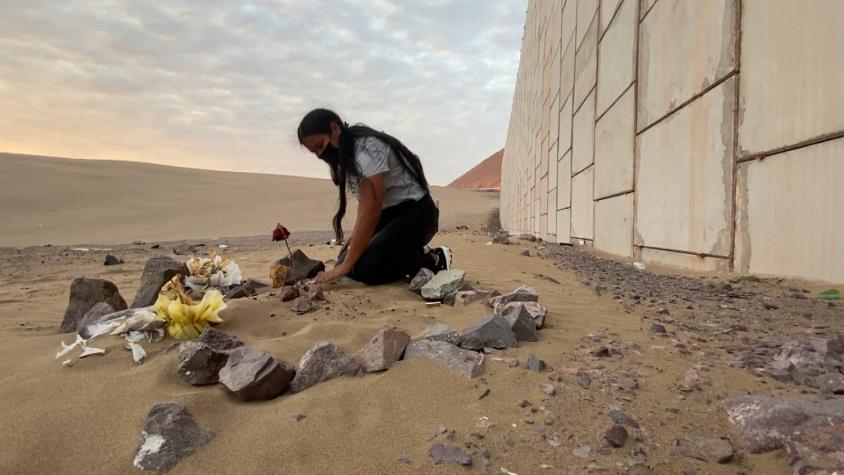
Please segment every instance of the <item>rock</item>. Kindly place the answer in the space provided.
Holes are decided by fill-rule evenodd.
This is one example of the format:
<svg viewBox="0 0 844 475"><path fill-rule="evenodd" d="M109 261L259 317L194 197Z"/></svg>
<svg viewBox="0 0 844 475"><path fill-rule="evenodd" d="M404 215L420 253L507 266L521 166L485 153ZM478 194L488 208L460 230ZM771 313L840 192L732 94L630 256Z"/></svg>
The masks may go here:
<svg viewBox="0 0 844 475"><path fill-rule="evenodd" d="M501 349L513 347L517 346L515 333L511 329L507 319L499 315L493 315L482 319L465 329L461 334L461 338L460 347L472 350L481 350L486 347Z"/></svg>
<svg viewBox="0 0 844 475"><path fill-rule="evenodd" d="M509 234L505 231L499 231L492 236L492 242L497 244L510 245L510 238Z"/></svg>
<svg viewBox="0 0 844 475"><path fill-rule="evenodd" d="M312 301L306 296L301 296L294 299L291 307L294 312L298 314L304 314L313 310L314 307Z"/></svg>
<svg viewBox="0 0 844 475"><path fill-rule="evenodd" d="M483 302L500 294L497 290L464 290L456 292L454 306L466 306L476 302Z"/></svg>
<svg viewBox="0 0 844 475"><path fill-rule="evenodd" d="M321 341L314 344L302 357L296 367L296 374L291 385L291 392L300 392L318 383L340 376L355 376L361 372L361 367L343 352L343 350L326 341Z"/></svg>
<svg viewBox="0 0 844 475"><path fill-rule="evenodd" d="M665 327L661 324L656 323L652 323L650 327L650 332L652 333L659 334L663 334L667 333L667 331Z"/></svg>
<svg viewBox="0 0 844 475"><path fill-rule="evenodd" d="M530 257L530 253L529 249L525 249L520 252L520 254L521 256Z"/></svg>
<svg viewBox="0 0 844 475"><path fill-rule="evenodd" d="M268 285L259 281L252 279L247 279L247 280L238 285L233 286L227 290L224 296L228 300L251 297L257 295L259 290L268 287Z"/></svg>
<svg viewBox="0 0 844 475"><path fill-rule="evenodd" d="M623 447L626 442L628 435L627 431L622 425L618 424L614 424L611 428L606 431L603 436L612 446L618 448Z"/></svg>
<svg viewBox="0 0 844 475"><path fill-rule="evenodd" d="M207 326L200 335L198 341L217 351L229 351L244 346L244 343L237 337L229 335L210 326Z"/></svg>
<svg viewBox="0 0 844 475"><path fill-rule="evenodd" d="M172 248L173 253L177 255L192 255L197 253L198 249L194 246L190 244L182 244Z"/></svg>
<svg viewBox="0 0 844 475"><path fill-rule="evenodd" d="M517 341L526 341L533 342L538 341L537 328L533 319L525 313L520 312L512 316L503 317L508 321L510 328L515 335Z"/></svg>
<svg viewBox="0 0 844 475"><path fill-rule="evenodd" d="M434 443L429 450L429 454L435 464L458 464L464 466L471 466L472 462L471 457L464 452L461 448L454 446L446 446L441 443Z"/></svg>
<svg viewBox="0 0 844 475"><path fill-rule="evenodd" d="M545 361L539 358L535 354L531 353L528 356L526 367L527 366L528 370L536 372L542 372L546 367Z"/></svg>
<svg viewBox="0 0 844 475"><path fill-rule="evenodd" d="M76 328L80 336L86 339L90 338L91 336L88 330L88 325L98 320L104 316L116 312L116 311L108 302L98 302L91 307L79 321Z"/></svg>
<svg viewBox="0 0 844 475"><path fill-rule="evenodd" d="M141 278L139 288L131 306L132 308L136 308L150 306L154 304L162 287L177 274L188 275L188 271L184 263L179 262L166 256L151 257L146 263Z"/></svg>
<svg viewBox="0 0 844 475"><path fill-rule="evenodd" d="M587 445L588 446L583 446L579 447L573 451L573 455L579 458L587 458L590 454L592 447Z"/></svg>
<svg viewBox="0 0 844 475"><path fill-rule="evenodd" d="M376 334L366 345L353 355L353 358L366 373L376 372L388 369L394 362L399 360L410 340L410 336L405 332L397 328L381 328Z"/></svg>
<svg viewBox="0 0 844 475"><path fill-rule="evenodd" d="M291 301L299 297L299 292L296 286L283 286L279 292L278 297L282 302L286 302Z"/></svg>
<svg viewBox="0 0 844 475"><path fill-rule="evenodd" d="M578 383L583 389L587 389L590 387L592 379L591 378L588 373L582 372L578 374Z"/></svg>
<svg viewBox="0 0 844 475"><path fill-rule="evenodd" d="M325 300L324 291L322 285L315 284L310 286L308 293L308 297L311 301L318 300Z"/></svg>
<svg viewBox="0 0 844 475"><path fill-rule="evenodd" d="M523 286L510 293L499 296L493 301L493 305L505 305L512 302L538 302L539 298L537 293L532 287Z"/></svg>
<svg viewBox="0 0 844 475"><path fill-rule="evenodd" d="M287 267L293 272L289 272L284 282L289 285L299 281L316 277L318 273L326 271L324 263L318 260L314 260L307 257L303 251L296 249L292 255L292 262L290 257L285 257L275 261L275 264L282 265Z"/></svg>
<svg viewBox="0 0 844 475"><path fill-rule="evenodd" d="M409 286L409 290L416 293L421 293L422 287L430 281L434 276L434 272L429 269L425 268L421 268L416 275L412 278Z"/></svg>
<svg viewBox="0 0 844 475"><path fill-rule="evenodd" d="M228 359L228 354L223 352L218 351L203 343L198 341L188 341L180 344L178 356L178 374L188 383L194 385L203 385L214 384L219 381L219 372L225 366Z"/></svg>
<svg viewBox="0 0 844 475"><path fill-rule="evenodd" d="M838 395L844 395L844 374L837 372L829 372L818 377L819 381L819 385L826 393Z"/></svg>
<svg viewBox="0 0 844 475"><path fill-rule="evenodd" d="M555 419L553 415L550 411L546 409L546 410L543 411L543 423L546 425L553 425Z"/></svg>
<svg viewBox="0 0 844 475"><path fill-rule="evenodd" d="M703 437L681 441L679 445L673 448L668 452L673 456L677 456L691 458L707 462L727 463L731 460L734 454L734 449L731 443L728 439L720 438L708 438Z"/></svg>
<svg viewBox="0 0 844 475"><path fill-rule="evenodd" d="M104 265L106 266L110 266L122 264L125 262L123 260L113 255L109 254L105 257L104 261Z"/></svg>
<svg viewBox="0 0 844 475"><path fill-rule="evenodd" d="M447 295L457 290L463 283L465 272L457 269L439 271L431 280L422 286L421 291L422 297L427 300L441 300Z"/></svg>
<svg viewBox="0 0 844 475"><path fill-rule="evenodd" d="M483 354L462 349L450 343L442 341L424 339L418 341L412 342L406 347L404 359L419 358L424 358L432 360L439 365L469 378L473 378L482 375L484 363L484 358Z"/></svg>
<svg viewBox="0 0 844 475"><path fill-rule="evenodd" d="M625 391L633 391L639 387L639 383L635 378L628 376L621 376L617 378L616 382L619 388Z"/></svg>
<svg viewBox="0 0 844 475"><path fill-rule="evenodd" d="M626 425L627 426L638 429L640 426L638 422L620 410L613 407L608 414L616 424Z"/></svg>
<svg viewBox="0 0 844 475"><path fill-rule="evenodd" d="M494 306L494 313L505 316L509 318L514 318L520 315L525 315L532 319L537 329L542 328L547 314L547 308L537 302L511 302L505 304L499 303Z"/></svg>
<svg viewBox="0 0 844 475"><path fill-rule="evenodd" d="M89 278L77 278L72 281L70 289L69 302L58 333L68 333L76 331L80 320L98 303L103 302L108 303L114 310L125 310L127 306L118 289L112 282L106 280Z"/></svg>
<svg viewBox="0 0 844 475"><path fill-rule="evenodd" d="M276 359L264 352L247 347L239 347L232 351L225 366L219 371L219 379L222 384L239 399L245 401L274 399L289 388L295 374L295 369L287 363Z"/></svg>
<svg viewBox="0 0 844 475"><path fill-rule="evenodd" d="M214 437L214 433L198 425L191 414L185 407L175 403L161 403L153 406L149 412L140 437L140 442L134 458L134 466L140 469L162 473L169 471L183 459L189 456L205 445Z"/></svg>
<svg viewBox="0 0 844 475"><path fill-rule="evenodd" d="M770 365L776 369L789 370L794 368L809 367L813 367L822 368L825 362L825 356L818 352L816 346L810 343L796 340L786 342L774 356Z"/></svg>
<svg viewBox="0 0 844 475"><path fill-rule="evenodd" d="M556 389L553 385L549 384L539 384L539 389L544 393L549 396L552 396L556 394Z"/></svg>
<svg viewBox="0 0 844 475"><path fill-rule="evenodd" d="M438 341L443 341L455 345L459 345L461 338L460 334L458 332L447 325L442 323L435 323L426 328L423 332L422 338L427 340Z"/></svg>

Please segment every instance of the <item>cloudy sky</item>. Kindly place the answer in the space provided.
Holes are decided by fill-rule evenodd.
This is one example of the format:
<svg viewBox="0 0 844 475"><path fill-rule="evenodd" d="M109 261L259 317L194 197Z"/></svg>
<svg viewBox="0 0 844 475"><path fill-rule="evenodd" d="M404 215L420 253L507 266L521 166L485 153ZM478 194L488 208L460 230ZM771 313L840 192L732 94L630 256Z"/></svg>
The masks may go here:
<svg viewBox="0 0 844 475"><path fill-rule="evenodd" d="M335 108L348 122L363 122L397 136L421 156L431 182L443 185L503 146L512 99L526 5L525 0L364 0L277 0L246 3L205 0L152 1L118 0L57 2L49 0L0 0L0 151L74 157L142 161L201 168L327 177L326 166L298 146L295 130L303 114L315 107Z"/></svg>

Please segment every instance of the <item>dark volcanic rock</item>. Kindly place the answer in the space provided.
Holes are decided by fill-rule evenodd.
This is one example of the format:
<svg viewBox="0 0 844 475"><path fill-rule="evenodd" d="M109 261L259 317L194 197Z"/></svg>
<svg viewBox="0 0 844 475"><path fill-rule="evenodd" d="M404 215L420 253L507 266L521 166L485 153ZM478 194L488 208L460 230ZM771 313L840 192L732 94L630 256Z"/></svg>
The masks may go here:
<svg viewBox="0 0 844 475"><path fill-rule="evenodd" d="M149 259L145 265L138 290L131 306L133 308L150 306L154 304L163 285L173 278L176 274L187 275L187 269L184 263L179 262L169 257L163 256L157 256Z"/></svg>
<svg viewBox="0 0 844 475"><path fill-rule="evenodd" d="M287 363L276 359L265 353L248 347L240 347L232 351L226 364L219 372L220 382L239 399L244 401L273 399L288 389L295 374L295 369Z"/></svg>
<svg viewBox="0 0 844 475"><path fill-rule="evenodd" d="M460 347L473 350L481 350L486 347L501 349L513 347L517 345L516 340L516 336L510 328L509 322L503 316L497 315L493 315L482 319L465 329L461 334Z"/></svg>
<svg viewBox="0 0 844 475"><path fill-rule="evenodd" d="M100 279L84 278L77 278L72 281L70 290L69 303L58 333L67 333L76 331L79 322L98 302L105 302L116 310L122 310L127 308L126 302L120 294L118 289L112 282Z"/></svg>
<svg viewBox="0 0 844 475"><path fill-rule="evenodd" d="M376 334L366 345L353 355L353 359L357 362L364 371L368 373L380 371L388 369L394 362L399 360L410 340L410 336L405 332L397 328L381 328Z"/></svg>
<svg viewBox="0 0 844 475"><path fill-rule="evenodd" d="M516 337L517 341L526 341L533 342L538 341L537 328L535 322L529 315L520 312L512 316L505 317L509 324L511 329Z"/></svg>
<svg viewBox="0 0 844 475"><path fill-rule="evenodd" d="M312 311L314 307L312 301L306 296L301 296L294 299L291 307L294 312L298 314L303 314Z"/></svg>
<svg viewBox="0 0 844 475"><path fill-rule="evenodd" d="M198 425L190 413L185 407L175 403L161 403L153 406L149 412L140 437L140 442L134 460L134 466L140 469L162 473L167 472L183 459L189 456L208 443L214 436L213 432L205 429Z"/></svg>
<svg viewBox="0 0 844 475"><path fill-rule="evenodd" d="M609 415L616 424L624 425L638 429L640 426L638 422L620 410L614 408L609 411Z"/></svg>
<svg viewBox="0 0 844 475"><path fill-rule="evenodd" d="M104 265L106 266L110 266L122 264L125 262L123 260L113 255L109 254L105 257L104 261Z"/></svg>
<svg viewBox="0 0 844 475"><path fill-rule="evenodd" d="M200 335L199 341L205 344L211 348L218 351L229 351L244 346L244 343L237 337L229 335L210 326L207 326Z"/></svg>
<svg viewBox="0 0 844 475"><path fill-rule="evenodd" d="M299 392L321 382L340 376L355 376L361 372L361 367L352 359L345 354L343 350L326 341L321 341L314 344L302 357L296 367L296 374L291 384L291 392Z"/></svg>
<svg viewBox="0 0 844 475"><path fill-rule="evenodd" d="M452 344L442 341L431 340L424 339L418 341L412 342L406 347L404 359L421 358L430 359L439 365L469 378L473 378L482 375L484 363L484 358L483 354L476 352L462 349Z"/></svg>
<svg viewBox="0 0 844 475"><path fill-rule="evenodd" d="M228 353L218 351L203 343L198 341L182 342L179 348L178 358L179 362L178 369L178 374L188 383L194 385L203 385L214 384L219 381L219 372L225 365L228 359Z"/></svg>
<svg viewBox="0 0 844 475"><path fill-rule="evenodd" d="M464 466L471 466L472 462L471 457L464 452L461 448L454 446L446 446L441 443L434 443L429 450L429 454L435 464L458 464Z"/></svg>
<svg viewBox="0 0 844 475"><path fill-rule="evenodd" d="M459 345L461 338L460 334L458 332L447 325L442 323L435 323L426 328L423 332L422 339L447 342L454 345Z"/></svg>
<svg viewBox="0 0 844 475"><path fill-rule="evenodd" d="M539 372L543 371L546 367L545 361L539 358L535 354L529 353L527 361L527 367L530 371Z"/></svg>
<svg viewBox="0 0 844 475"><path fill-rule="evenodd" d="M619 424L615 424L609 429L604 433L604 438L614 447L618 448L623 447L626 442L628 435L627 430L623 426Z"/></svg>
<svg viewBox="0 0 844 475"><path fill-rule="evenodd" d="M430 281L434 277L434 273L429 269L425 268L421 268L416 275L412 278L408 289L413 292L417 293L421 293L421 288Z"/></svg>
<svg viewBox="0 0 844 475"><path fill-rule="evenodd" d="M285 282L287 284L294 284L295 282L316 277L317 274L325 271L325 264L321 261L308 258L302 250L298 249L292 253L292 263L290 257L285 257L276 261L277 264L283 265L293 270L288 275Z"/></svg>
<svg viewBox="0 0 844 475"><path fill-rule="evenodd" d="M79 321L77 324L77 331L83 338L87 339L91 337L90 333L88 331L87 326L92 323L95 322L104 316L116 312L116 311L108 302L98 302L86 312L84 316Z"/></svg>
<svg viewBox="0 0 844 475"><path fill-rule="evenodd" d="M663 325L656 323L652 323L650 327L651 334L652 333L659 334L663 334L667 333L666 329Z"/></svg>
<svg viewBox="0 0 844 475"><path fill-rule="evenodd" d="M299 292L297 287L291 285L287 285L282 287L278 295L279 299L283 302L291 301L299 297Z"/></svg>

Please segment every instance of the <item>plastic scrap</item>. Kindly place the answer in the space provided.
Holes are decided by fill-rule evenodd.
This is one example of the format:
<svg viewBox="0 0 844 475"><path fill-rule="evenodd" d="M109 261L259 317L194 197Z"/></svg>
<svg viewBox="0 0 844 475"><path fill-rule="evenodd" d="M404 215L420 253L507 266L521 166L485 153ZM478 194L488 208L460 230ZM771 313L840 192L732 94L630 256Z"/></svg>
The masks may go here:
<svg viewBox="0 0 844 475"><path fill-rule="evenodd" d="M127 347L132 353L133 359L136 364L141 364L145 360L147 355L145 351L139 344L128 339L127 336Z"/></svg>
<svg viewBox="0 0 844 475"><path fill-rule="evenodd" d="M89 347L85 347L85 348L81 354L80 354L79 358L82 358L93 355L104 355L106 352L106 350L101 348Z"/></svg>
<svg viewBox="0 0 844 475"><path fill-rule="evenodd" d="M211 287L222 288L241 284L242 278L241 270L237 264L226 257L219 256L212 252L208 257L191 257L186 264L190 275L186 277L185 282L188 287L197 292L201 292Z"/></svg>

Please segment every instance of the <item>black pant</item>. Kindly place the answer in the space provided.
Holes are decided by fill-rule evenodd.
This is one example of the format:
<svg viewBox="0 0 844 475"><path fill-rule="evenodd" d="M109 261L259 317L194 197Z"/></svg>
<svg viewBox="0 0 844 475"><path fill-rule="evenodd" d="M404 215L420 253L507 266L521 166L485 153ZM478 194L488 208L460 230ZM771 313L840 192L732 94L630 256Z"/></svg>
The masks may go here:
<svg viewBox="0 0 844 475"><path fill-rule="evenodd" d="M408 201L383 209L373 236L364 252L353 268L349 277L369 285L376 285L394 282L407 277L412 277L423 267L435 270L434 258L423 251L423 246L429 243L438 230L438 222L439 212L430 195L426 195L417 201Z"/></svg>

